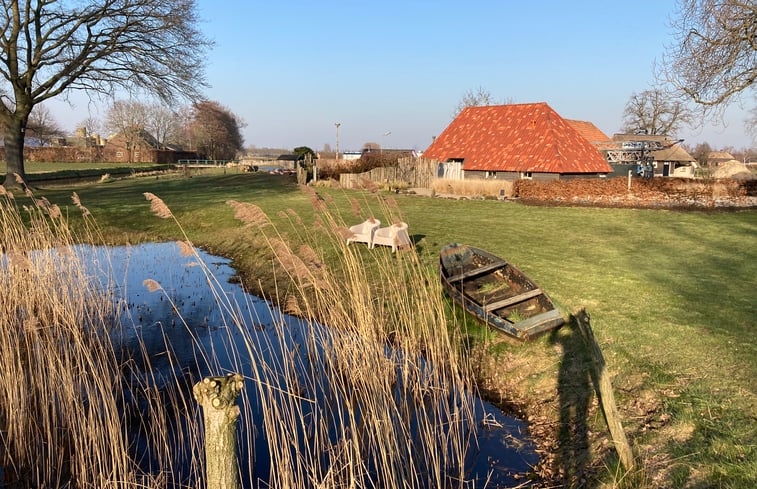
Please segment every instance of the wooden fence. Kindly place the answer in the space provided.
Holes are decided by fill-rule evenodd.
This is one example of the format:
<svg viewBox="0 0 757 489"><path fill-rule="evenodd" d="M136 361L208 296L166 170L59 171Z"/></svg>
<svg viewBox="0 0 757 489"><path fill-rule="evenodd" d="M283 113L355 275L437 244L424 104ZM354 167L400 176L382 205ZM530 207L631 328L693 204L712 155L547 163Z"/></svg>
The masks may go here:
<svg viewBox="0 0 757 489"><path fill-rule="evenodd" d="M368 182L381 186L405 185L409 187L430 188L432 182L440 173L439 163L435 160L419 158L400 158L396 167L380 167L361 173L344 173L340 175L340 185L344 188L364 188Z"/></svg>

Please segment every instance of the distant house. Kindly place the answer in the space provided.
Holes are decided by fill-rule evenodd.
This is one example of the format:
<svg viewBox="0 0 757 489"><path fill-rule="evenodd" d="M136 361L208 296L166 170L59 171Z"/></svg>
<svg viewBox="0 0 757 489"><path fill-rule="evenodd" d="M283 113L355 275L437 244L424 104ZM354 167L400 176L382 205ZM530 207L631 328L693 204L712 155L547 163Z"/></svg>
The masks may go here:
<svg viewBox="0 0 757 489"><path fill-rule="evenodd" d="M285 168L296 169L298 165L305 161L305 155L303 154L286 153L279 155L276 159L276 164Z"/></svg>
<svg viewBox="0 0 757 489"><path fill-rule="evenodd" d="M684 149L680 145L674 144L663 149L651 152L656 175L676 177L686 177L693 178L695 175L695 171L699 166L695 159Z"/></svg>
<svg viewBox="0 0 757 489"><path fill-rule="evenodd" d="M143 163L155 162L151 151L161 149L161 146L157 140L149 133L143 129L138 130L120 132L109 137L105 143L103 150L104 156L107 160L115 162Z"/></svg>
<svg viewBox="0 0 757 489"><path fill-rule="evenodd" d="M599 150L568 121L564 119L545 102L538 103L469 107L464 109L434 141L424 153L424 158L440 161L443 166L457 165L465 178L499 178L512 180L522 178L549 180L564 178L602 176L612 171ZM439 174L453 174L458 173L448 168L442 168Z"/></svg>
<svg viewBox="0 0 757 489"><path fill-rule="evenodd" d="M190 160L197 159L197 153L161 145L158 140L145 130L140 130L117 133L108 138L103 147L103 157L105 161L133 163L176 163L182 160Z"/></svg>
<svg viewBox="0 0 757 489"><path fill-rule="evenodd" d="M653 176L661 176L694 177L694 171L699 166L694 158L678 144L682 140L677 140L665 135L627 134L615 134L613 137L614 149L604 149L608 161L612 164L618 174L626 174L629 170L635 173L635 167L641 164L651 163Z"/></svg>
<svg viewBox="0 0 757 489"><path fill-rule="evenodd" d="M706 163L708 167L718 166L735 159L730 153L723 151L713 151L708 154Z"/></svg>

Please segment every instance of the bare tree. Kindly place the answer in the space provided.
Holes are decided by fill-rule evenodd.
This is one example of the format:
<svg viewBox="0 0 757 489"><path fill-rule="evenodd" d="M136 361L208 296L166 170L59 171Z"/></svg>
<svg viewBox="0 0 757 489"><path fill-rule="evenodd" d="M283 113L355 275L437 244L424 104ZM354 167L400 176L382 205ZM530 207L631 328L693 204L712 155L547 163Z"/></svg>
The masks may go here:
<svg viewBox="0 0 757 489"><path fill-rule="evenodd" d="M51 144L52 140L56 138L61 138L65 136L64 132L54 119L48 108L41 104L34 107L29 116L27 124L26 137L32 137L38 140L40 145L44 146Z"/></svg>
<svg viewBox="0 0 757 489"><path fill-rule="evenodd" d="M131 163L133 159L133 152L138 147L140 142L144 137L145 129L148 119L148 109L146 105L140 102L134 101L115 101L111 106L106 115L106 127L112 133L112 137L117 136L123 139L128 156L128 161Z"/></svg>
<svg viewBox="0 0 757 489"><path fill-rule="evenodd" d="M163 149L167 143L174 142L178 142L181 136L182 128L181 120L178 113L164 104L158 103L154 103L147 107L148 118L147 122L146 129L158 142Z"/></svg>
<svg viewBox="0 0 757 489"><path fill-rule="evenodd" d="M658 89L652 89L632 94L625 107L623 119L624 126L623 130L628 134L643 129L647 134L656 135L667 135L675 133L682 125L687 124L691 121L691 112L682 102Z"/></svg>
<svg viewBox="0 0 757 489"><path fill-rule="evenodd" d="M745 121L745 126L748 132L752 137L753 141L757 141L757 105L752 108L748 117Z"/></svg>
<svg viewBox="0 0 757 489"><path fill-rule="evenodd" d="M192 109L191 123L189 125L189 136L194 149L200 154L210 159L217 160L227 160L234 159L243 148L243 138L241 134L241 128L245 126L241 118L217 102L211 101L204 101L195 104Z"/></svg>
<svg viewBox="0 0 757 489"><path fill-rule="evenodd" d="M468 90L464 95L456 107L452 117L454 118L467 107L484 106L496 105L497 103L491 93L480 85L476 90ZM503 101L502 103L513 103L510 99Z"/></svg>
<svg viewBox="0 0 757 489"><path fill-rule="evenodd" d="M90 138L101 133L104 129L104 125L102 121L101 121L95 117L90 116L80 122L77 126L77 131L82 130L83 134L81 134L85 139L85 143L89 144Z"/></svg>
<svg viewBox="0 0 757 489"><path fill-rule="evenodd" d="M707 166L707 163L709 155L713 150L711 146L706 142L697 144L693 149L692 148L689 152L694 159L702 166Z"/></svg>
<svg viewBox="0 0 757 489"><path fill-rule="evenodd" d="M676 35L676 44L668 47L661 66L661 75L689 99L699 104L704 115L714 109L723 108L749 88L753 88L757 77L757 4L752 0L679 0L677 16L672 25Z"/></svg>
<svg viewBox="0 0 757 489"><path fill-rule="evenodd" d="M2 53L0 63L0 123L5 129L5 152L8 174L16 173L25 181L23 153L25 133L31 111L38 104L54 97L63 96L75 90L83 90L91 96L111 96L119 90L149 92L166 101L180 96L192 99L199 98L199 89L204 86L204 51L210 44L197 29L196 0L90 0L86 2L71 0L3 0L0 4L0 49ZM15 180L6 176L5 185L14 186Z"/></svg>

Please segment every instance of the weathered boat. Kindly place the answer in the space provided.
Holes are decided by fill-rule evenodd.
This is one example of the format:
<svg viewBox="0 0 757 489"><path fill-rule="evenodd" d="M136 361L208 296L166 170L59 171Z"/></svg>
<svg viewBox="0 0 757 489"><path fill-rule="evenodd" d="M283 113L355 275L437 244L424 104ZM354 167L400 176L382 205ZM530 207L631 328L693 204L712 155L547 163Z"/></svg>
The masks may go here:
<svg viewBox="0 0 757 489"><path fill-rule="evenodd" d="M460 306L483 322L509 336L521 341L528 340L542 333L560 326L565 322L562 314L543 290L517 268L503 259L483 250L465 244L451 243L444 246L440 253L440 273L443 286L447 294Z"/></svg>

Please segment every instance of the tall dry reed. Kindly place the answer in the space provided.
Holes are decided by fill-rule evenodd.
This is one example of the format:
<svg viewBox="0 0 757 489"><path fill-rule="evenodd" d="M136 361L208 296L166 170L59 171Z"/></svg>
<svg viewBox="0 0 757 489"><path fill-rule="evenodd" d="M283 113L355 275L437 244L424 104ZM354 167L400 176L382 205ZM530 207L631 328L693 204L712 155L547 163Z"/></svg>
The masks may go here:
<svg viewBox="0 0 757 489"><path fill-rule="evenodd" d="M467 465L476 446L473 407L473 377L469 366L456 354L452 329L448 329L439 281L426 269L413 249L395 254L380 248L366 254L364 248L346 245L344 219L311 189L304 186L303 191L310 193L317 215L313 227L301 226L302 219L295 219L297 226L287 235L302 241L299 247L285 240L256 207L245 215L237 211L244 205L230 201L239 218L250 226L264 224L255 230L264 236L288 280L286 305L312 322L305 350L282 355L281 366L287 373L284 384L269 376L270 369L261 365L256 369L255 388L265 404L263 422L274 471L270 483L277 487L365 487L466 487ZM403 220L395 201L372 195L365 206L352 202L352 212L360 214L363 207L378 208L385 223ZM328 269L321 264L324 253L340 257ZM259 345L249 344L250 356L260 357ZM267 347L282 350L292 349L283 342ZM372 216L358 215L361 220Z"/></svg>
<svg viewBox="0 0 757 489"><path fill-rule="evenodd" d="M498 179L465 179L461 180L455 179L441 179L435 179L432 183L432 189L438 194L449 194L458 196L479 197L501 197L502 192L508 198L513 196L513 181Z"/></svg>
<svg viewBox="0 0 757 489"><path fill-rule="evenodd" d="M90 252L76 244L82 241L96 241L100 235L89 212L74 193L74 204L81 210L84 224L79 235L74 233L58 207L28 192L28 204L19 204L11 194L4 192L0 197L0 349L0 459L7 487L155 487L176 484L171 466L178 455L167 448L186 444L186 440L166 440L175 421L165 397L170 391L159 393L149 379L149 357L124 359L113 342L122 298L113 295L116 288L110 283L107 258L96 267ZM125 391L140 402L138 423L149 427L150 439L145 442L159 470L153 473L142 471L131 442L125 434L129 413ZM148 365L147 369L134 369L135 364Z"/></svg>
<svg viewBox="0 0 757 489"><path fill-rule="evenodd" d="M291 210L283 214L293 228L282 234L255 204L230 202L236 216L267 242L279 265L280 285L277 300L303 319L292 323L272 311L274 320L264 331L244 319L245 305L232 301L187 238L181 245L182 254L195 254L219 308L226 312L217 330L228 334L228 339L197 355L201 370L223 375L231 369L247 373L246 400L242 402L243 448L264 442L270 465L269 487L470 487L469 463L475 450L474 383L470 368L455 352L454 329L448 328L439 284L412 249L393 254L385 249L371 250L345 244L345 220L319 195L305 187L317 212L312 227ZM30 208L19 207L11 196L5 195L0 206L0 234L3 250L0 280L0 372L0 441L6 478L33 487L176 487L199 484L204 462L199 456L202 437L199 412L186 386L201 379L157 378L145 344L124 357L111 331L124 304L84 265L75 245L78 241L98 239L96 227L76 237L50 203L32 197ZM369 218L373 207L386 223L403 219L395 202L373 195L352 211ZM155 194L145 194L153 211L161 218L175 219L168 206ZM140 452L125 432L136 424L140 431ZM156 280L145 280L146 289L171 297ZM74 195L86 225L95 226L91 215ZM246 487L260 486L252 472L241 475ZM165 356L175 362L170 335L165 337Z"/></svg>
<svg viewBox="0 0 757 489"><path fill-rule="evenodd" d="M75 240L59 210L44 199L31 198L31 204L19 207L13 197L6 194L0 201L0 241L4 253L0 262L0 370L3 374L0 384L0 421L6 478L10 481L18 479L37 487L55 487L73 481L82 486L100 486L113 480L115 474L125 481L130 470L113 393L120 389L117 361L105 335L98 334L113 320L112 303L80 264L72 248Z"/></svg>

